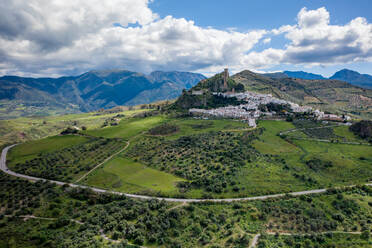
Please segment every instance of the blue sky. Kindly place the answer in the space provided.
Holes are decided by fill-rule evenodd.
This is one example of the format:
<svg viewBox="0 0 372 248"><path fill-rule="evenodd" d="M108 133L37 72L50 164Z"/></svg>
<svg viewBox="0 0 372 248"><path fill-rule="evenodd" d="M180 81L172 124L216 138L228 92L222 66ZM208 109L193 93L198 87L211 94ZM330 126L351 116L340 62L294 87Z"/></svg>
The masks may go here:
<svg viewBox="0 0 372 248"><path fill-rule="evenodd" d="M184 18L195 21L196 25L206 27L211 26L218 29L235 28L241 31L246 31L252 29L272 29L285 24L295 24L297 13L304 7L311 9L317 9L324 6L332 15L331 23L336 24L344 24L357 17L361 16L367 18L371 22L372 12L372 4L370 0L357 0L355 1L347 0L254 0L188 0L155 0L149 6L162 17L169 15L179 18Z"/></svg>
<svg viewBox="0 0 372 248"><path fill-rule="evenodd" d="M162 17L171 15L177 18L183 18L194 21L196 25L204 27L212 27L218 29L232 29L243 32L255 29L274 29L284 25L292 25L296 24L297 13L304 7L308 9L317 9L324 6L331 14L331 19L330 24L337 25L344 25L353 19L358 17L362 17L366 18L368 22L372 22L372 2L369 0L359 0L355 1L347 0L282 0L232 0L228 1L214 0L190 0L186 1L164 0L155 0L149 7ZM344 68L348 68L354 70L364 73L372 74L372 63L364 62L360 63L343 63L335 65L319 66L315 66L307 67L303 65L279 65L266 69L271 71L298 70L302 70L322 74L325 76L331 76L335 72ZM260 43L254 47L254 50L259 51L269 47L280 48L284 47L289 41L282 35L279 37L273 38L271 43L266 45Z"/></svg>
<svg viewBox="0 0 372 248"><path fill-rule="evenodd" d="M347 68L372 75L372 5L370 0L214 0L78 0L48 1L32 0L24 1L2 0L0 4L0 75L47 76L76 75L90 70L111 69L124 69L147 73L156 70L169 71L173 70L199 72L210 76L228 66L232 72L238 72L246 69L254 71L267 72L287 70L302 70L329 76L339 69Z"/></svg>

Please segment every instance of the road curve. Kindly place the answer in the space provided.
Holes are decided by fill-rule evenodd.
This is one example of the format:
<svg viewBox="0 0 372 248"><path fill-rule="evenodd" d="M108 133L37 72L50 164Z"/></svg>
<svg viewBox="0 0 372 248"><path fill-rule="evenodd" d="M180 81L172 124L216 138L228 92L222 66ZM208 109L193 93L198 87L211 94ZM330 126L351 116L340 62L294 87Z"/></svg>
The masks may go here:
<svg viewBox="0 0 372 248"><path fill-rule="evenodd" d="M6 160L7 152L18 144L16 144L5 147L2 151L0 163L0 169L6 174L20 178L26 179L32 181L41 181L53 183L61 186L63 185L67 185L71 187L76 188L90 189L97 193L106 193L126 196L132 198L140 199L145 200L150 200L154 199L162 201L163 200L169 202L191 202L226 202L243 201L264 200L272 198L278 198L287 195L295 196L325 193L328 189L319 189L304 191L287 193L267 195L251 197L236 198L214 199L193 199L171 198L160 197L141 195L124 193L96 188L94 187L87 186L64 182L47 179L40 178L26 175L14 172L8 169L6 164ZM372 184L364 184L368 186L372 186ZM353 185L348 187L355 186Z"/></svg>

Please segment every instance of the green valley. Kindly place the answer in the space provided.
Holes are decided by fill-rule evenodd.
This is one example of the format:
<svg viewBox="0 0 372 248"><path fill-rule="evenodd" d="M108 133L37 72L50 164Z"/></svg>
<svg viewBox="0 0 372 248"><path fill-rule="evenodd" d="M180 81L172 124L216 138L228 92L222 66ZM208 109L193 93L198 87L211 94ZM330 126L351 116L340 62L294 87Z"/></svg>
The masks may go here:
<svg viewBox="0 0 372 248"><path fill-rule="evenodd" d="M1 165L0 214L0 246L45 247L280 247L371 247L370 233L372 226L372 146L369 139L369 122L356 120L344 114L337 115L264 94L246 91L251 86L239 82L235 76L227 79L226 74L219 74L196 85L175 101L139 106L130 109L120 107L91 113L42 118L26 118L4 121L10 131L27 133L39 130L40 136L24 136L22 140L14 134L4 137L2 145L25 141L13 147L4 149ZM29 176L40 178L37 182L28 182Z"/></svg>

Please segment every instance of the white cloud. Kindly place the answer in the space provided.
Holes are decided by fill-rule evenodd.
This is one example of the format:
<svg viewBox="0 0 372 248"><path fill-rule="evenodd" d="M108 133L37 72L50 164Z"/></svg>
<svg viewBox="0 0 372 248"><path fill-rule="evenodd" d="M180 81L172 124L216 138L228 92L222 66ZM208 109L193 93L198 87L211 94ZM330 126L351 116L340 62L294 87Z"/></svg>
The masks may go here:
<svg viewBox="0 0 372 248"><path fill-rule="evenodd" d="M372 34L371 25L364 18L357 18L343 26L330 25L330 15L325 8L314 10L302 9L297 15L298 25L286 25L270 31L256 30L242 33L231 29L226 31L212 28L201 28L192 21L170 16L161 19L147 7L150 0L27 0L2 0L0 4L0 74L52 75L75 74L93 69L122 68L139 71L163 70L218 71L228 65L236 70L268 68L279 63L300 63L308 65L334 63L343 63L353 61L370 60L372 56ZM254 47L262 38L264 44L272 43L270 37L283 34L291 42L282 49L269 48L261 52L254 51ZM138 27L127 27L131 23L138 23ZM120 23L121 27L116 26L112 23Z"/></svg>
<svg viewBox="0 0 372 248"><path fill-rule="evenodd" d="M271 38L265 38L263 41L264 44L267 44L271 42Z"/></svg>
<svg viewBox="0 0 372 248"><path fill-rule="evenodd" d="M309 28L319 26L325 26L329 24L330 18L329 12L323 7L316 10L310 10L308 11L306 7L302 8L297 17L298 21L298 24L300 28Z"/></svg>
<svg viewBox="0 0 372 248"><path fill-rule="evenodd" d="M297 14L298 24L293 26L286 25L271 31L273 35L285 34L285 37L291 42L281 51L282 56L275 64L284 63L309 65L313 66L318 65L325 65L351 63L357 61L372 61L372 24L368 23L365 18L359 17L342 26L338 25L330 25L330 13L324 8L320 8L316 10L308 10L304 8ZM270 50L259 53L263 56L271 51ZM269 67L270 65L270 60L267 60ZM256 57L260 55L252 54Z"/></svg>
<svg viewBox="0 0 372 248"><path fill-rule="evenodd" d="M0 71L4 74L22 72L34 74L60 74L85 71L94 68L124 68L141 71L148 71L157 69L172 70L194 70L216 66L234 65L240 62L240 55L249 51L264 35L266 31L259 30L242 33L231 30L225 31L209 28L203 28L196 26L193 22L182 19L177 19L170 16L160 19L149 9L147 0L108 0L104 1L94 0L89 1L83 0L73 1L51 0L30 0L25 3L19 0L5 0L0 7L6 8L5 15L0 16L0 57L6 62L0 66ZM137 22L142 25L134 28L125 26ZM123 27L114 27L113 23L120 23Z"/></svg>

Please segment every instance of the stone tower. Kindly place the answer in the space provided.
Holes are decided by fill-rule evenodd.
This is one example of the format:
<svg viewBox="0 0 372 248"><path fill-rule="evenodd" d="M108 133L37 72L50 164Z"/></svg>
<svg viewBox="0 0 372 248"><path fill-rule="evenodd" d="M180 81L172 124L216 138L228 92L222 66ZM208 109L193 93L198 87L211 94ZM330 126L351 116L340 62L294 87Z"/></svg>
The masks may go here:
<svg viewBox="0 0 372 248"><path fill-rule="evenodd" d="M224 89L227 89L228 88L227 81L229 77L228 67L227 69L226 67L224 70Z"/></svg>

